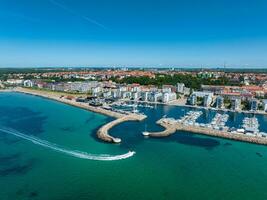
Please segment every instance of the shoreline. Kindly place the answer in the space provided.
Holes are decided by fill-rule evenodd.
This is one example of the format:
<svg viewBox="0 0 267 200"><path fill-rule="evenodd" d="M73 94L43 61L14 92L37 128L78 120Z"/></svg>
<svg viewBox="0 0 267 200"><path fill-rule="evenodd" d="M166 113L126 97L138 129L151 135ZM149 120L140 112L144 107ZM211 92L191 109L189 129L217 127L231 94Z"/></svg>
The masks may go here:
<svg viewBox="0 0 267 200"><path fill-rule="evenodd" d="M140 121L144 120L147 116L142 114L138 114L132 113L126 114L118 113L114 111L106 110L102 108L98 107L94 107L84 103L77 102L73 100L69 100L61 97L60 95L52 94L45 92L41 91L37 91L25 88L17 88L13 90L0 90L0 92L17 92L41 97L57 101L66 104L104 115L115 118L115 119L99 128L96 134L99 139L105 142L116 143L120 143L122 139L113 137L114 136L109 135L108 131L115 126L126 121ZM186 131L192 133L205 135L240 141L254 143L258 144L267 145L267 138L249 136L245 135L237 134L232 134L227 132L208 129L207 128L190 126L184 126L183 124L179 123L172 124L165 121L164 122L163 118L155 122L165 128L165 130L158 132L143 132L143 136L158 137L166 137L173 134L177 131ZM168 105L170 104L166 104L158 102L151 102L137 101L140 103L147 103ZM192 108L197 108L194 106L186 105ZM184 105L174 105L182 107Z"/></svg>
<svg viewBox="0 0 267 200"><path fill-rule="evenodd" d="M116 119L108 123L103 125L97 132L97 137L101 140L105 142L116 143L120 143L122 139L118 138L115 138L109 135L108 132L112 127L126 121L140 121L144 120L147 116L140 114L136 114L132 113L126 114L118 113L114 111L108 110L102 109L104 108L90 106L90 105L72 100L61 98L61 95L52 94L48 92L41 91L37 91L25 88L17 88L13 90L6 90L2 92L16 92L40 97L52 100L66 104L93 112L105 115Z"/></svg>
<svg viewBox="0 0 267 200"><path fill-rule="evenodd" d="M8 92L17 92L35 96L43 97L44 98L57 101L62 103L80 108L97 113L105 115L111 117L116 118L120 118L125 116L125 114L118 113L113 111L103 109L103 108L98 107L94 107L84 103L73 101L75 100L70 100L62 98L60 98L61 96L62 95L52 94L48 92L34 90L23 88L17 88Z"/></svg>
<svg viewBox="0 0 267 200"><path fill-rule="evenodd" d="M181 123L175 122L177 123L171 123L163 119L158 120L157 123L158 124L165 128L165 130L158 132L143 132L144 137L145 136L156 137L167 137L173 134L177 131L185 131L190 133L209 136L214 137L239 141L244 142L252 143L262 145L267 145L267 138L260 137L256 136L250 136L242 134L235 134L224 131L217 130L205 128L203 127L190 126L186 126Z"/></svg>

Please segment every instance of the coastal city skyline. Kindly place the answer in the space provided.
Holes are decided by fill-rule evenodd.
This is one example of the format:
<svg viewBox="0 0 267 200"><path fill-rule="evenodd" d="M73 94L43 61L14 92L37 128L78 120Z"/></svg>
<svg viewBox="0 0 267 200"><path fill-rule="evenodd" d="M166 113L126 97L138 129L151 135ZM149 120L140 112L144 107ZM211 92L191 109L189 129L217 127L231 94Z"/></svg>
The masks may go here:
<svg viewBox="0 0 267 200"><path fill-rule="evenodd" d="M168 200L267 200L267 195L267 43L267 0L103 0L0 0L0 200Z"/></svg>
<svg viewBox="0 0 267 200"><path fill-rule="evenodd" d="M99 1L44 0L40 1L27 0L23 1L13 0L1 0L0 15L0 67L42 67L69 66L73 67L82 66L122 66L165 67L216 67L225 65L229 67L266 68L267 58L267 30L266 15L267 2L259 0L252 2L248 0L232 2L228 0L218 1L205 0L205 1L186 0L168 1L123 1L117 0L112 2L103 0Z"/></svg>

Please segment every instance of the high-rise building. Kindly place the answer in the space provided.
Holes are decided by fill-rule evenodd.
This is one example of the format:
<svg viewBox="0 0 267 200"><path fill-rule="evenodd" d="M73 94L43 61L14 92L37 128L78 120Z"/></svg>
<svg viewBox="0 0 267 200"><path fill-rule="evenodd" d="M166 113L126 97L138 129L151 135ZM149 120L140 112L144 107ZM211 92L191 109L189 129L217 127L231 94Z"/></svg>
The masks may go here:
<svg viewBox="0 0 267 200"><path fill-rule="evenodd" d="M184 83L177 83L177 91L178 93L182 93L183 94L184 93L184 89L185 87Z"/></svg>
<svg viewBox="0 0 267 200"><path fill-rule="evenodd" d="M224 106L224 98L222 96L218 96L216 99L216 108L222 109Z"/></svg>
<svg viewBox="0 0 267 200"><path fill-rule="evenodd" d="M212 102L212 98L211 95L205 95L203 98L203 106L205 107L209 107Z"/></svg>
<svg viewBox="0 0 267 200"><path fill-rule="evenodd" d="M176 100L177 96L176 93L170 92L165 92L167 93L163 93L162 102L167 103L170 101Z"/></svg>
<svg viewBox="0 0 267 200"><path fill-rule="evenodd" d="M256 99L252 99L250 102L250 110L252 111L256 111L258 108L258 101Z"/></svg>
<svg viewBox="0 0 267 200"><path fill-rule="evenodd" d="M197 101L197 96L194 94L193 93L190 97L189 101L190 105L196 105Z"/></svg>
<svg viewBox="0 0 267 200"><path fill-rule="evenodd" d="M265 112L267 112L267 99L264 99L263 102L263 107Z"/></svg>
<svg viewBox="0 0 267 200"><path fill-rule="evenodd" d="M241 108L241 99L239 98L235 98L231 100L231 109L234 110L240 110Z"/></svg>

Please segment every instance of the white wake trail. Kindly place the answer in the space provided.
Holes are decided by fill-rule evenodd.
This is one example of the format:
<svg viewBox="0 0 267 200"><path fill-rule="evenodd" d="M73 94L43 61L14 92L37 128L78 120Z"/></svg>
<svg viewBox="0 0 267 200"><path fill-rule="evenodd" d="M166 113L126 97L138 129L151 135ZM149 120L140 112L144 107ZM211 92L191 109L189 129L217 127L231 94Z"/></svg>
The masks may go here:
<svg viewBox="0 0 267 200"><path fill-rule="evenodd" d="M97 155L91 154L84 152L73 150L69 150L65 148L61 147L57 145L44 140L39 139L32 136L29 136L15 130L10 129L6 129L0 128L0 131L5 133L13 135L31 142L38 145L51 149L55 151L59 152L75 157L83 159L93 160L106 161L112 161L117 160L126 159L134 155L136 153L132 151L129 151L128 153L119 155L113 155L103 154Z"/></svg>

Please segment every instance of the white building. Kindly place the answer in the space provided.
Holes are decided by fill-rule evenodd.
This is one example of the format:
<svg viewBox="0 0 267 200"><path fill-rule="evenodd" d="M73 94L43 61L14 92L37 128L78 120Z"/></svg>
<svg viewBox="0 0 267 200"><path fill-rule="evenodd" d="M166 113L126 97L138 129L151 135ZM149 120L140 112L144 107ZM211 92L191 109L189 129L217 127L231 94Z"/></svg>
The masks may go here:
<svg viewBox="0 0 267 200"><path fill-rule="evenodd" d="M23 84L23 80L21 79L9 79L5 82L12 85L18 85Z"/></svg>
<svg viewBox="0 0 267 200"><path fill-rule="evenodd" d="M150 92L142 92L141 95L141 100L144 101L148 101L149 93Z"/></svg>
<svg viewBox="0 0 267 200"><path fill-rule="evenodd" d="M150 94L149 97L149 101L156 102L158 102L162 100L162 95L163 97L162 93L158 92L154 92Z"/></svg>
<svg viewBox="0 0 267 200"><path fill-rule="evenodd" d="M25 80L23 83L24 87L33 87L33 82L30 80Z"/></svg>
<svg viewBox="0 0 267 200"><path fill-rule="evenodd" d="M99 96L99 94L102 90L102 88L98 86L96 87L91 88L92 94L94 96Z"/></svg>
<svg viewBox="0 0 267 200"><path fill-rule="evenodd" d="M132 92L131 95L131 99L134 100L139 100L140 93L138 92Z"/></svg>
<svg viewBox="0 0 267 200"><path fill-rule="evenodd" d="M212 102L212 98L211 95L205 95L203 101L203 106L205 107L209 107Z"/></svg>
<svg viewBox="0 0 267 200"><path fill-rule="evenodd" d="M75 91L84 92L82 93L88 92L91 88L90 83L88 82L71 82L70 84L69 82L69 87L71 91Z"/></svg>
<svg viewBox="0 0 267 200"><path fill-rule="evenodd" d="M125 86L120 86L119 89L120 92L126 92L127 91L127 87Z"/></svg>
<svg viewBox="0 0 267 200"><path fill-rule="evenodd" d="M103 97L106 98L111 98L112 96L111 91L107 91L103 93Z"/></svg>
<svg viewBox="0 0 267 200"><path fill-rule="evenodd" d="M122 92L122 98L125 99L130 99L131 97L131 92L129 92L125 91L127 92Z"/></svg>
<svg viewBox="0 0 267 200"><path fill-rule="evenodd" d="M222 96L218 96L216 99L216 108L222 109L223 107L224 109L224 98Z"/></svg>
<svg viewBox="0 0 267 200"><path fill-rule="evenodd" d="M267 99L264 99L263 102L263 107L265 112L267 112Z"/></svg>
<svg viewBox="0 0 267 200"><path fill-rule="evenodd" d="M130 90L133 92L140 92L141 90L140 86L135 86Z"/></svg>
<svg viewBox="0 0 267 200"><path fill-rule="evenodd" d="M121 92L118 90L112 90L111 92L112 98L116 98L114 99L118 98L121 98Z"/></svg>
<svg viewBox="0 0 267 200"><path fill-rule="evenodd" d="M164 94L163 92L162 102L167 103L171 101L176 100L177 97L176 93L172 92L165 92Z"/></svg>
<svg viewBox="0 0 267 200"><path fill-rule="evenodd" d="M162 92L165 93L171 93L172 91L172 87L174 86L164 85L162 88Z"/></svg>
<svg viewBox="0 0 267 200"><path fill-rule="evenodd" d="M183 94L184 93L184 89L185 87L184 83L177 83L177 92Z"/></svg>
<svg viewBox="0 0 267 200"><path fill-rule="evenodd" d="M250 104L250 110L253 111L257 111L258 107L258 103L257 99L251 99Z"/></svg>
<svg viewBox="0 0 267 200"><path fill-rule="evenodd" d="M204 98L206 96L210 96L212 98L213 97L213 93L211 92L206 92L196 91L191 94L198 96L196 97L200 97Z"/></svg>
<svg viewBox="0 0 267 200"><path fill-rule="evenodd" d="M231 102L231 109L234 110L240 110L241 108L241 99L239 98L234 98L236 99L232 99Z"/></svg>
<svg viewBox="0 0 267 200"><path fill-rule="evenodd" d="M197 101L197 96L194 94L192 94L189 99L190 106L191 105L196 105Z"/></svg>
<svg viewBox="0 0 267 200"><path fill-rule="evenodd" d="M189 95L190 93L190 88L184 87L184 91L183 94L185 95Z"/></svg>

